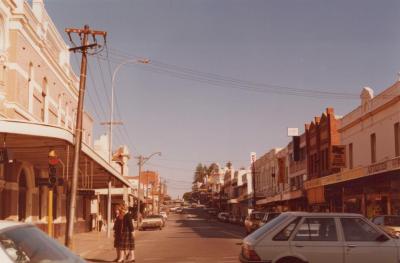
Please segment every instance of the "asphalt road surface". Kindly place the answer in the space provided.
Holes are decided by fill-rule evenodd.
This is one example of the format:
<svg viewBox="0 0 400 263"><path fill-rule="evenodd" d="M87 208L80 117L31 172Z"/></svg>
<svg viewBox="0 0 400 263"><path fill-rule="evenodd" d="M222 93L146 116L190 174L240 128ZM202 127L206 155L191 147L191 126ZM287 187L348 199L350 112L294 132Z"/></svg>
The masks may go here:
<svg viewBox="0 0 400 263"><path fill-rule="evenodd" d="M244 228L241 226L218 222L214 217L210 217L201 209L187 209L184 214L178 214L170 213L166 227L162 230L151 230L141 231L137 234L136 245L136 262L143 263L173 262L174 263L235 263L239 262L238 257L240 252L242 239L245 235ZM97 259L92 262L109 262L115 258L115 252L112 249L104 251L99 251L98 255L91 255Z"/></svg>
<svg viewBox="0 0 400 263"><path fill-rule="evenodd" d="M245 235L243 227L226 223L217 222L214 218L208 219L208 214L204 213L201 209L187 209L185 214L176 214L170 213L166 227L162 230L152 230L140 232L140 237L137 242L137 258L136 262L164 262L187 263L237 263L241 247L240 244Z"/></svg>

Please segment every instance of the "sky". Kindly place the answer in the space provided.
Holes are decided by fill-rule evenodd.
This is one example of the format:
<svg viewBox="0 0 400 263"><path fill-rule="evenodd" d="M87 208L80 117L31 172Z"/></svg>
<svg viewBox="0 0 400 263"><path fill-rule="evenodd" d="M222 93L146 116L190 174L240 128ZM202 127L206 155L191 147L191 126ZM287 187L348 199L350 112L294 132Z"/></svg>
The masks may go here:
<svg viewBox="0 0 400 263"><path fill-rule="evenodd" d="M95 138L105 133L107 129L99 123L109 119L111 82L110 73L118 64L127 59L144 58L151 60L149 64L133 63L122 67L116 76L115 91L118 111L113 119L124 121L122 126L117 126L113 145L128 144L131 152L130 175L137 175L137 166L133 157L161 151L162 157L155 156L145 164L144 169L157 171L167 181L169 193L175 198L190 190L195 167L199 162L207 164L214 162L224 165L228 161L232 161L234 168L249 167L250 152L256 152L259 157L274 147L283 147L288 144L287 127L297 127L304 131L304 124L312 121L313 117L321 115L326 107L334 107L336 114L344 115L359 105L358 95L363 87L370 86L378 94L397 80L400 69L400 36L398 26L400 22L400 1L396 0L247 0L46 0L46 9L68 44L68 39L63 32L66 27L82 27L87 23L92 29L108 31L107 46L99 55L89 57L89 73L85 106L95 119ZM76 67L80 59L80 55L71 55L71 63Z"/></svg>

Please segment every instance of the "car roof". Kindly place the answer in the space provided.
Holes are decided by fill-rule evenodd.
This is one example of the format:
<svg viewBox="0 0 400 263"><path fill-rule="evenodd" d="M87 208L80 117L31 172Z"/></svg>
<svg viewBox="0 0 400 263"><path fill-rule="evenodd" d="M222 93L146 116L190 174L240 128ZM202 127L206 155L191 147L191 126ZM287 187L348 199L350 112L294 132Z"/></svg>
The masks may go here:
<svg viewBox="0 0 400 263"><path fill-rule="evenodd" d="M363 217L363 215L354 213L344 213L332 212L334 213L327 212L329 213L323 212L284 212L281 214L290 214L294 216L312 216L329 217L333 217L331 216L338 217L344 217L342 216L349 217Z"/></svg>
<svg viewBox="0 0 400 263"><path fill-rule="evenodd" d="M0 230L10 227L19 226L23 225L25 224L21 222L11 221L4 220L0 220Z"/></svg>

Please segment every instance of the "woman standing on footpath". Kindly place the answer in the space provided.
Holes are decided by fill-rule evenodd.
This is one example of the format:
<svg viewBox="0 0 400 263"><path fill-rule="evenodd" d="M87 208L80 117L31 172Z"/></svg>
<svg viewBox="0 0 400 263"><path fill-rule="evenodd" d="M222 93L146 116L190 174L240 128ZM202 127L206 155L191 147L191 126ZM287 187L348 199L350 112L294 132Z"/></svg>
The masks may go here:
<svg viewBox="0 0 400 263"><path fill-rule="evenodd" d="M127 260L127 262L135 262L135 258L134 251L135 247L134 232L134 228L132 220L132 215L129 213L127 213L127 209L125 205L121 206L123 212L122 229L122 236L120 249L125 251L124 252L124 256Z"/></svg>
<svg viewBox="0 0 400 263"><path fill-rule="evenodd" d="M114 248L116 249L117 257L114 261L117 262L122 262L124 261L124 257L122 255L121 251L122 235L123 221L124 215L123 213L120 205L118 205L115 210L115 214L116 218L115 218L113 230L114 230Z"/></svg>

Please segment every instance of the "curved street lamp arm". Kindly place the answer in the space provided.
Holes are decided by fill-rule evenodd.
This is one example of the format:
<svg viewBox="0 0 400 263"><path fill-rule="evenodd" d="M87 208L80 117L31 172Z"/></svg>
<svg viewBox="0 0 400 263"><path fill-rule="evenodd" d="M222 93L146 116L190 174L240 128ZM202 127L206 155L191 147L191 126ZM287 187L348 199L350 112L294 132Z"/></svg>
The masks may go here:
<svg viewBox="0 0 400 263"><path fill-rule="evenodd" d="M143 163L141 164L145 164L149 159L155 155L157 155L161 156L162 153L160 152L157 152L153 153L147 157L144 157L143 159Z"/></svg>

